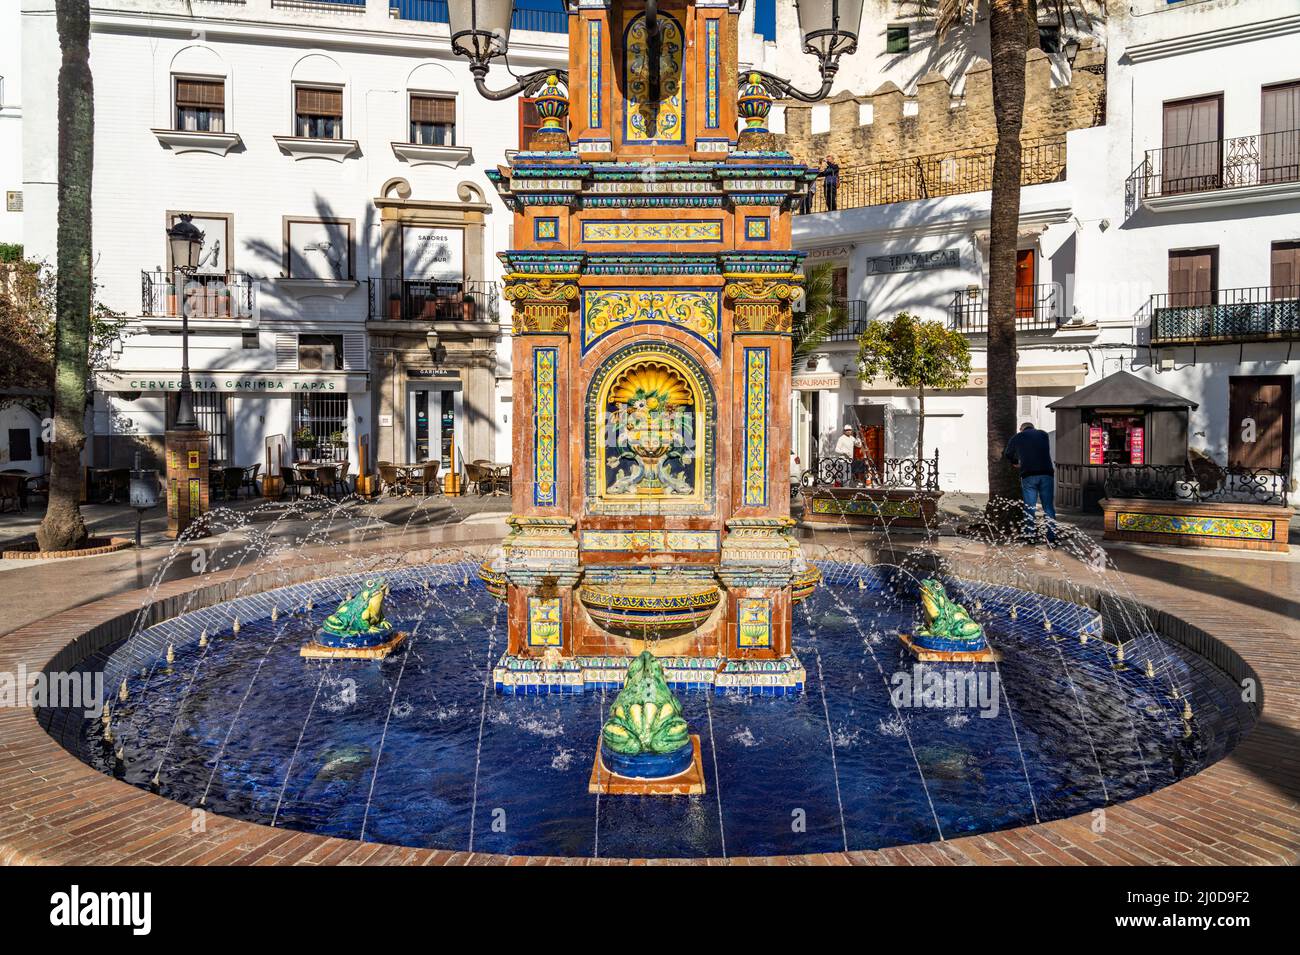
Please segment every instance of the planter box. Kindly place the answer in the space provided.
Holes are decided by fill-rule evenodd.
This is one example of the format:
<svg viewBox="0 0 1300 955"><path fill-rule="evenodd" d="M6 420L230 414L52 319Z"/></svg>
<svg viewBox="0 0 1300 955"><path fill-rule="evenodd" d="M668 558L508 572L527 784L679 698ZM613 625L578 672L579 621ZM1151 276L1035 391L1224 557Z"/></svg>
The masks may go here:
<svg viewBox="0 0 1300 955"><path fill-rule="evenodd" d="M900 489L880 489L853 487L817 487L802 491L804 506L803 521L809 523L858 527L927 528L936 524L937 504L943 492Z"/></svg>
<svg viewBox="0 0 1300 955"><path fill-rule="evenodd" d="M1290 507L1244 503L1208 503L1139 499L1106 499L1100 502L1104 517L1104 539L1181 546L1272 551L1285 552L1289 550L1288 539L1290 520L1294 512Z"/></svg>

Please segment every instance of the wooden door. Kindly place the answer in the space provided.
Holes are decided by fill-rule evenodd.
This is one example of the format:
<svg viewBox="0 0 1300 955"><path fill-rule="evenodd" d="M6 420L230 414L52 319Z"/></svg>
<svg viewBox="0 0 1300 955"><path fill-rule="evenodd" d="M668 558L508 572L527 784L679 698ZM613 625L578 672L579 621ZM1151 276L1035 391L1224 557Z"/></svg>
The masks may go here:
<svg viewBox="0 0 1300 955"><path fill-rule="evenodd" d="M1300 181L1300 81L1261 89L1261 119L1259 149L1259 182L1263 184Z"/></svg>
<svg viewBox="0 0 1300 955"><path fill-rule="evenodd" d="M1033 318L1035 303L1035 280L1036 266L1034 249L1017 250L1016 269L1015 307L1017 318Z"/></svg>
<svg viewBox="0 0 1300 955"><path fill-rule="evenodd" d="M1229 409L1229 445L1228 462L1230 467L1253 468L1282 468L1291 442L1291 423L1292 379L1287 376L1234 376L1230 378Z"/></svg>
<svg viewBox="0 0 1300 955"><path fill-rule="evenodd" d="M1214 95L1164 104L1160 194L1200 191L1221 188L1222 122L1222 96Z"/></svg>
<svg viewBox="0 0 1300 955"><path fill-rule="evenodd" d="M1300 298L1300 242L1276 242L1272 244L1270 270L1271 292L1270 296L1273 301L1279 301Z"/></svg>
<svg viewBox="0 0 1300 955"><path fill-rule="evenodd" d="M1169 254L1169 306L1174 307L1202 306L1214 304L1217 291L1217 249L1172 250Z"/></svg>

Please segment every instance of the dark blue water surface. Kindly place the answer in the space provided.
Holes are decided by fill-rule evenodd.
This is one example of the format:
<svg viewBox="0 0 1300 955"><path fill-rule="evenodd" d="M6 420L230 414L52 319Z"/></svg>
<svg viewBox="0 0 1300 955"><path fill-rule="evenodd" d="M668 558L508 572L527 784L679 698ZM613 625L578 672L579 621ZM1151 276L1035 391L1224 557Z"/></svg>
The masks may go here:
<svg viewBox="0 0 1300 955"><path fill-rule="evenodd" d="M808 672L806 693L794 698L679 691L692 731L700 736L707 794L691 797L595 797L586 788L611 691L569 696L497 696L490 686L491 668L506 647L505 607L485 592L468 565L440 565L391 578L388 619L413 634L406 649L381 662L303 660L298 649L355 581L322 581L185 616L88 659L83 668L104 671L112 701L113 745L104 744L100 719L48 709L41 716L52 734L91 765L128 781L180 802L266 824L371 841L492 853L656 857L785 854L871 848L951 837L1056 818L1135 797L1197 771L1233 748L1254 717L1225 676L1200 657L1148 635L1126 642L1127 667L1116 670L1114 648L1077 636L1090 611L1006 588L950 581L949 589L973 607L1003 659L995 671L997 708L894 706L886 681L914 666L896 637L917 615L915 589L867 566L829 565L827 583L795 611L795 646ZM1189 738L1173 688L1194 707ZM130 699L119 704L116 685L126 676ZM165 663L166 643L175 643L175 661ZM198 647L203 627L212 640Z"/></svg>

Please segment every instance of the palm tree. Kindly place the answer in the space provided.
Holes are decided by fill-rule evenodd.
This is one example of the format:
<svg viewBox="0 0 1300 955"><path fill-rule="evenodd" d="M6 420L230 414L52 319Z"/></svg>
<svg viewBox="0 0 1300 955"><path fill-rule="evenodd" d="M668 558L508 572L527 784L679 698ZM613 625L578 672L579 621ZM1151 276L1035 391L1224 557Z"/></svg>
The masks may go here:
<svg viewBox="0 0 1300 955"><path fill-rule="evenodd" d="M833 278L835 269L830 265L820 265L807 272L803 299L804 309L802 321L798 322L794 329L792 353L792 363L797 363L806 358L832 336L846 328L850 319L850 312L844 301L836 296Z"/></svg>
<svg viewBox="0 0 1300 955"><path fill-rule="evenodd" d="M89 0L57 0L56 20L62 55L58 81L58 187L54 418L48 510L36 535L40 550L64 550L83 545L88 535L79 507L81 488L81 452L85 442L84 419L86 406L92 300L91 251L91 197L93 166L93 88L89 62Z"/></svg>
<svg viewBox="0 0 1300 955"><path fill-rule="evenodd" d="M1001 454L1015 433L1017 396L1016 373L1017 364L1015 310L1016 254L1019 225L1021 174L1021 136L1025 95L1025 62L1032 34L1032 46L1038 48L1037 15L1039 0L934 0L936 30L942 37L953 25L973 18L982 6L988 10L994 113L997 136L991 182L987 358L987 464L989 495L988 519L999 527L1017 516L999 501L1021 497L1017 474ZM1054 8L1061 24L1065 22L1067 5L1071 20L1077 24L1076 7L1081 11L1083 0L1040 0Z"/></svg>

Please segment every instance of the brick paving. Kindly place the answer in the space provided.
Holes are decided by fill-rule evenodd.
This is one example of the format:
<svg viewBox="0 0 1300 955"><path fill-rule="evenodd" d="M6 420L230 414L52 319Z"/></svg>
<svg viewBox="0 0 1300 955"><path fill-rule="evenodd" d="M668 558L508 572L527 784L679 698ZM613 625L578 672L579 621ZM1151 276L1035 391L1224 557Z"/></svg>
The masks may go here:
<svg viewBox="0 0 1300 955"><path fill-rule="evenodd" d="M1207 656L1234 678L1257 677L1262 689L1261 720L1230 755L1202 772L1149 795L1106 808L1104 832L1094 832L1092 813L1032 826L933 843L796 857L660 860L715 865L1063 865L1235 864L1292 865L1300 861L1300 691L1296 623L1300 618L1300 562L1246 559L1206 551L1112 550L1116 588L1149 607L1160 630ZM656 860L523 857L387 846L277 829L190 809L98 773L67 752L42 730L29 707L0 709L0 864L384 865L588 865L653 864ZM53 660L61 668L128 633L143 601L139 590L110 596L52 615L0 637L0 670L14 672L21 663L34 672ZM199 589L203 603L338 572L344 565L302 557L270 574L245 568L162 582L149 611L155 622L178 610L182 596ZM1053 556L1030 563L1044 593L1070 575L1069 559ZM431 535L456 546L495 541L497 535L489 526L459 526ZM979 554L970 543L945 543L959 567L975 568ZM434 545L407 548L404 558L412 564L441 558L447 551ZM352 553L392 549L382 541L358 546Z"/></svg>

